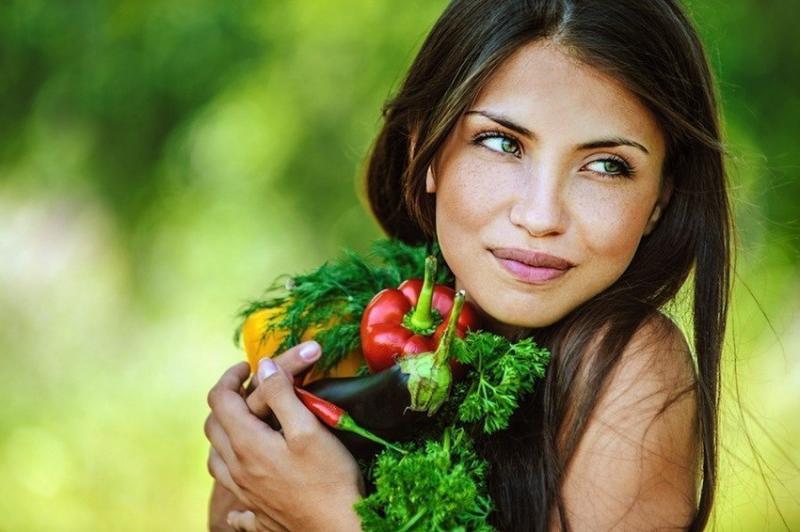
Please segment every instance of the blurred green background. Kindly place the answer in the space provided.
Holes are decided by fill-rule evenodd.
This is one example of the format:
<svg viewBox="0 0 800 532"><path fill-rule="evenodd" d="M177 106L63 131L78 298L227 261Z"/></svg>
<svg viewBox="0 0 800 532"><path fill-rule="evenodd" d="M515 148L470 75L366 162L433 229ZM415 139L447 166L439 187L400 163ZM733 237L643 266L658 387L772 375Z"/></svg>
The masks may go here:
<svg viewBox="0 0 800 532"><path fill-rule="evenodd" d="M235 312L280 273L305 271L338 254L344 245L361 251L380 233L359 199L359 173L371 139L378 129L382 102L391 94L445 1L392 2L368 0L285 2L228 1L74 0L68 2L0 1L0 469L0 530L203 530L211 480L206 471L205 394L224 369L242 358L231 340ZM690 4L719 78L724 104L738 232L738 263L725 375L720 489L716 520L722 530L781 529L800 525L799 495L800 317L799 249L800 154L800 42L794 37L796 4L776 0L696 1ZM733 400L737 374L741 403Z"/></svg>

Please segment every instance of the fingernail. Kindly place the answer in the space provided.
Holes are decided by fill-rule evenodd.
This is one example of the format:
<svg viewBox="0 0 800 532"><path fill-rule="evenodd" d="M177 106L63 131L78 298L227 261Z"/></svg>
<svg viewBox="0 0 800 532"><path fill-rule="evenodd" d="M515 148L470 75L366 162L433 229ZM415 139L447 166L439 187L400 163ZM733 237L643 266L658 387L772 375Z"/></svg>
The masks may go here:
<svg viewBox="0 0 800 532"><path fill-rule="evenodd" d="M302 346L299 351L299 356L304 360L310 362L316 360L320 356L321 352L321 346L315 341L309 341Z"/></svg>
<svg viewBox="0 0 800 532"><path fill-rule="evenodd" d="M269 358L264 357L259 361L258 370L258 378L259 382L260 382L277 372L278 369L274 361Z"/></svg>

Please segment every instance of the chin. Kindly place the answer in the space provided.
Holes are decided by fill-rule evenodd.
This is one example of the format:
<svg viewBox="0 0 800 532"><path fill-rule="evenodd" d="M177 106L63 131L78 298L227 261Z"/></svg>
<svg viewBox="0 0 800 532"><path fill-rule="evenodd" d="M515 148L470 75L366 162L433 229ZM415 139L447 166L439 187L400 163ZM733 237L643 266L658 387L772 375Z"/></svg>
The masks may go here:
<svg viewBox="0 0 800 532"><path fill-rule="evenodd" d="M522 328L533 329L542 328L553 324L562 318L564 314L555 315L539 312L532 312L528 314L522 312L507 316L501 316L496 319L507 325Z"/></svg>
<svg viewBox="0 0 800 532"><path fill-rule="evenodd" d="M534 305L529 302L514 301L512 300L499 301L489 300L483 306L477 301L473 301L488 324L498 330L509 328L528 329L535 329L548 326L558 321L568 314L569 308L544 308L539 304Z"/></svg>

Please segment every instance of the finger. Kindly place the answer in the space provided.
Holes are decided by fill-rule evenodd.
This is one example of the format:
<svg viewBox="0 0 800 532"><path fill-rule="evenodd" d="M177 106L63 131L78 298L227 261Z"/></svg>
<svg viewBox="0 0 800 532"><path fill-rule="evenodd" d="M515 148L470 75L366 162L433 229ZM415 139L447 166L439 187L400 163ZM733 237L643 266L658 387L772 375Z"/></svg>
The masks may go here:
<svg viewBox="0 0 800 532"><path fill-rule="evenodd" d="M247 510L241 511L230 511L227 517L229 525L237 531L248 532L254 531L259 532L263 530L270 532L288 532L287 528L281 525L275 520L262 513L261 520L262 527L259 527L258 520L253 512Z"/></svg>
<svg viewBox="0 0 800 532"><path fill-rule="evenodd" d="M287 374L270 359L262 359L259 364L259 372L265 377L256 389L247 399L247 404L252 412L262 412L270 408L277 418L282 428L284 436L287 441L304 439L319 428L319 423L315 417L295 395L294 386Z"/></svg>
<svg viewBox="0 0 800 532"><path fill-rule="evenodd" d="M254 373L249 380L242 394L240 394L244 397L246 397L254 391L257 386L257 377Z"/></svg>
<svg viewBox="0 0 800 532"><path fill-rule="evenodd" d="M240 395L243 389L243 385L249 375L249 364L246 362L240 362L229 368L224 373L208 394L209 406L211 406L212 393L226 393L232 391Z"/></svg>
<svg viewBox="0 0 800 532"><path fill-rule="evenodd" d="M230 439L235 435L261 439L266 442L274 438L280 439L279 435L272 430L259 419L252 414L245 400L238 392L242 383L247 377L249 373L249 366L248 362L242 362L228 369L208 394L208 403L214 416ZM236 451L236 447L232 442L231 447ZM272 441L277 444L277 439Z"/></svg>
<svg viewBox="0 0 800 532"><path fill-rule="evenodd" d="M234 463L237 459L235 454L231 446L228 436L214 415L213 414L208 416L204 425L204 432L212 447L220 456L226 464Z"/></svg>
<svg viewBox="0 0 800 532"><path fill-rule="evenodd" d="M317 342L312 340L297 345L291 348L277 356L272 358L275 363L283 369L291 376L298 375L315 363L321 355L321 346ZM260 370L256 376L256 384L260 383L264 377Z"/></svg>
<svg viewBox="0 0 800 532"><path fill-rule="evenodd" d="M237 498L235 494L223 486L220 482L215 480L213 483L211 495L208 504L208 511L207 516L209 532L231 532L232 528L227 524L226 520L228 512L235 510L243 511L247 509L241 501Z"/></svg>
<svg viewBox="0 0 800 532"><path fill-rule="evenodd" d="M228 512L227 521L228 525L235 529L238 532L257 532L257 527L255 515L254 513L248 510L243 512L235 511Z"/></svg>
<svg viewBox="0 0 800 532"><path fill-rule="evenodd" d="M220 484L237 497L240 501L243 500L244 495L238 485L234 482L227 466L215 449L212 447L209 452L207 463L208 470L212 477L216 479Z"/></svg>

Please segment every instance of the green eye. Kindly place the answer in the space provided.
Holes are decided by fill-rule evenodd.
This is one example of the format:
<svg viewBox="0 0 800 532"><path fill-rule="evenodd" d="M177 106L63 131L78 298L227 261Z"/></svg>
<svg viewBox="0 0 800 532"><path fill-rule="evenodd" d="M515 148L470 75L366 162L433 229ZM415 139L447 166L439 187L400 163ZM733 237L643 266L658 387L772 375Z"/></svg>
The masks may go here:
<svg viewBox="0 0 800 532"><path fill-rule="evenodd" d="M588 164L587 168L594 173L614 177L626 177L631 176L633 172L629 165L622 161L610 158L596 160Z"/></svg>
<svg viewBox="0 0 800 532"><path fill-rule="evenodd" d="M504 152L509 153L514 153L515 151L515 143L509 139L505 138L503 138L501 143L501 147Z"/></svg>
<svg viewBox="0 0 800 532"><path fill-rule="evenodd" d="M516 140L501 134L495 133L490 133L477 137L476 142L481 144L493 151L515 155L519 155L520 149Z"/></svg>

